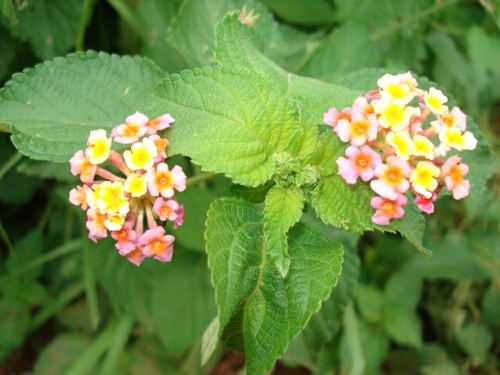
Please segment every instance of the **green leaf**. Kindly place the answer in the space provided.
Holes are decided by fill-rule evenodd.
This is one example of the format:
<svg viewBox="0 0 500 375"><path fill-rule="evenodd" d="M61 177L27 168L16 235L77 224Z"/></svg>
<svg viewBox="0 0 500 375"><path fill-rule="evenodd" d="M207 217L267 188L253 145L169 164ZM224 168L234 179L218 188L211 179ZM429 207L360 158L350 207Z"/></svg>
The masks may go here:
<svg viewBox="0 0 500 375"><path fill-rule="evenodd" d="M491 275L491 270L481 258L464 234L457 232L450 232L439 241L433 242L433 256L429 258L416 257L409 261L403 268L401 272L411 275L410 277L428 278L433 280L440 279L445 279L459 282L464 280L479 281L488 279Z"/></svg>
<svg viewBox="0 0 500 375"><path fill-rule="evenodd" d="M413 312L408 312L398 309L388 308L384 310L382 323L389 337L399 344L409 346L415 348L419 348L422 346L421 331L422 329L420 320L417 314Z"/></svg>
<svg viewBox="0 0 500 375"><path fill-rule="evenodd" d="M11 298L0 298L0 332L2 332L0 343L0 362L4 362L10 352L23 343L24 337L27 333L30 319L29 314L29 306L22 303Z"/></svg>
<svg viewBox="0 0 500 375"><path fill-rule="evenodd" d="M206 68L202 70L185 71L161 82L147 99L147 104L153 113L170 113L177 121L168 134L170 142L169 150L171 154L181 154L191 157L193 162L202 166L204 170L223 173L237 183L249 186L256 186L268 181L274 172L273 153L286 148L297 126L298 118L297 111L291 99L282 96L273 89L273 84L258 74L243 71L214 68Z"/></svg>
<svg viewBox="0 0 500 375"><path fill-rule="evenodd" d="M6 264L6 268L9 273L15 273L18 269L22 269L25 265L43 254L45 248L44 239L41 231L37 229L34 229L21 239L15 246L14 252L9 254ZM41 274L44 268L40 266L23 273L23 278L27 280L36 280Z"/></svg>
<svg viewBox="0 0 500 375"><path fill-rule="evenodd" d="M70 173L70 166L66 163L57 163L51 162L28 159L25 160L17 166L16 171L27 176L32 177L37 177L43 179L53 179L64 182L72 182L76 184L78 183L78 178Z"/></svg>
<svg viewBox="0 0 500 375"><path fill-rule="evenodd" d="M494 340L493 336L489 329L484 324L477 322L471 322L461 329L457 337L458 341L465 352L470 356L477 360L481 363L485 362L487 353Z"/></svg>
<svg viewBox="0 0 500 375"><path fill-rule="evenodd" d="M368 285L358 284L357 292L356 296L356 300L359 310L365 319L370 322L379 322L382 318L385 301L382 292L374 286Z"/></svg>
<svg viewBox="0 0 500 375"><path fill-rule="evenodd" d="M155 328L164 346L171 355L178 356L193 345L201 336L205 328L216 313L216 309L213 288L211 284L205 254L201 255L185 251L183 253L179 250L175 256L171 266L156 275L151 295L152 301L152 318Z"/></svg>
<svg viewBox="0 0 500 375"><path fill-rule="evenodd" d="M328 299L324 301L319 311L311 317L307 325L291 343L283 358L286 362L295 365L303 365L311 369L316 368L322 351L327 343L331 341L335 334L339 332L342 326L344 310L347 305L351 302L355 295L359 276L360 261L355 247L358 236L340 229L325 224L315 216L312 212L308 211L302 216L301 220L313 226L319 230L331 241L342 243L344 250L344 260L342 266L342 272L335 287Z"/></svg>
<svg viewBox="0 0 500 375"><path fill-rule="evenodd" d="M210 65L214 65L213 51L215 46L213 34L213 30L218 20L219 20L229 12L241 9L242 3L231 0L221 0L216 2L208 0L187 0L183 5L177 16L174 20L170 30L168 40L178 51L188 63L189 67L201 67Z"/></svg>
<svg viewBox="0 0 500 375"><path fill-rule="evenodd" d="M324 80L328 82L333 82L340 77L360 69L378 66L379 62L378 51L371 37L370 33L364 26L357 23L350 23L335 29L325 41L315 50L302 70L301 74Z"/></svg>
<svg viewBox="0 0 500 375"><path fill-rule="evenodd" d="M225 17L217 26L215 32L217 44L215 53L218 62L224 66L244 66L263 75L273 82L274 87L283 95L290 95L314 116L314 122L322 123L322 113L334 106L346 106L352 104L352 102L360 93L345 88L327 84L313 79L288 73L265 55L265 41L258 33L255 26L247 26L238 21L238 14Z"/></svg>
<svg viewBox="0 0 500 375"><path fill-rule="evenodd" d="M101 128L108 130L123 122L127 116L137 111L144 112L143 97L165 74L150 60L136 57L109 55L104 53L89 52L76 54L46 62L13 77L0 92L0 123L9 123L12 127L12 142L24 154L32 158L62 162L67 162L76 151L84 148L90 131Z"/></svg>
<svg viewBox="0 0 500 375"><path fill-rule="evenodd" d="M334 18L335 12L333 6L328 1L322 0L316 0L305 2L298 0L259 0L282 19L294 24L305 25L314 25L316 26L331 22Z"/></svg>
<svg viewBox="0 0 500 375"><path fill-rule="evenodd" d="M33 49L38 56L44 60L51 59L59 55L66 54L74 44L82 11L83 2L80 0L53 0L49 1L39 0L33 0L32 5L18 13L18 17L19 21L12 30L13 35L23 40L29 41Z"/></svg>
<svg viewBox="0 0 500 375"><path fill-rule="evenodd" d="M186 62L176 49L167 40L169 26L171 26L173 17L177 14L180 3L175 1L153 0L143 0L137 10L137 21L143 27L145 37L141 49L140 54L150 58L154 61L163 69L171 73L180 71L187 68Z"/></svg>
<svg viewBox="0 0 500 375"><path fill-rule="evenodd" d="M90 338L78 333L67 333L56 336L41 352L35 364L34 370L36 374L41 375L61 374L66 372L70 367L85 351L88 347L90 342Z"/></svg>
<svg viewBox="0 0 500 375"><path fill-rule="evenodd" d="M206 238L212 279L216 289L216 299L219 312L220 333L230 348L241 350L244 345L247 361L247 371L249 375L264 374L284 351L288 344L306 324L312 314L318 310L323 300L327 298L336 282L340 272L341 254L341 246L330 242L315 230L300 223L289 231L289 253L291 261L288 275L284 280L267 257L268 250L263 231L262 214L251 203L231 198L215 200L208 214Z"/></svg>
<svg viewBox="0 0 500 375"><path fill-rule="evenodd" d="M287 250L288 246L286 233L299 219L302 213L304 198L301 189L294 186L285 187L275 186L268 193L265 200L264 219L264 231L271 260L274 264L282 276L286 278L290 265L290 258Z"/></svg>
<svg viewBox="0 0 500 375"><path fill-rule="evenodd" d="M405 272L398 271L391 274L385 286L383 294L384 294L385 305L396 308L409 312L415 311L421 296L422 290L422 280L417 277L413 277Z"/></svg>
<svg viewBox="0 0 500 375"><path fill-rule="evenodd" d="M193 186L180 193L176 193L176 198L185 208L186 213L183 225L173 230L172 233L176 238L176 242L181 243L185 248L196 250L200 252L205 252L204 228L208 210L212 202L217 196L213 190L203 189Z"/></svg>

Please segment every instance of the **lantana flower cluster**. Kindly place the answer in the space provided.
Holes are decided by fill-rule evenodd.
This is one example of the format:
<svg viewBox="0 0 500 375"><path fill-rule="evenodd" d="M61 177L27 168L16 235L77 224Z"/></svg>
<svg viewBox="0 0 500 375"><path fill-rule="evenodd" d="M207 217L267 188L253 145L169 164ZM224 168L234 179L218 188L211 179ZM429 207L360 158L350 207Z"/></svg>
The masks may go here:
<svg viewBox="0 0 500 375"><path fill-rule="evenodd" d="M76 152L70 161L72 175L79 175L82 185L71 190L69 196L70 202L81 207L87 214L86 226L89 232L89 238L94 241L107 237L109 233L116 242L115 246L120 254L136 265L140 265L146 257L152 257L163 262L171 261L175 237L166 233L163 223L169 220L173 221L175 228L183 224L184 208L174 197L175 191L183 191L186 187L186 176L181 167L176 165L171 170L166 163L168 140L159 136L157 132L168 128L175 121L168 113L152 120L143 114L137 112L126 118L125 122L113 128L109 137L104 129L91 131L87 143L87 148ZM122 153L113 149L113 143L129 146Z"/></svg>
<svg viewBox="0 0 500 375"><path fill-rule="evenodd" d="M456 151L472 150L476 147L477 141L472 133L466 130L466 115L456 106L450 110L446 104L449 100L439 89L431 88L427 91L418 88L417 81L408 73L393 75L387 74L378 80L379 89L357 98L351 107L345 108L341 111L332 107L324 116L324 122L333 127L333 130L343 142L350 143L345 152L345 157L339 157L337 161L340 176L349 184L355 184L359 178L368 184L377 195L371 199L370 206L376 210L371 222L380 225L388 225L391 219L401 218L404 214L404 207L408 201L408 193L413 193L416 205L424 212L429 214L434 211L433 203L444 186L451 191L454 199L462 199L469 194L470 183L465 177L470 169L462 161ZM454 149L453 155L448 154Z"/></svg>

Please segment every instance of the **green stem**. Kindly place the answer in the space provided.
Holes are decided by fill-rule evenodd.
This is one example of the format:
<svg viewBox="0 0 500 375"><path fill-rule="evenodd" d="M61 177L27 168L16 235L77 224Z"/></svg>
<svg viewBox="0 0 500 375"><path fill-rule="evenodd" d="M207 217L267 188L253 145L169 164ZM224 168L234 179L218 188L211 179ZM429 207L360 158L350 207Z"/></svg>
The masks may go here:
<svg viewBox="0 0 500 375"><path fill-rule="evenodd" d="M147 38L144 30L138 21L134 13L126 3L122 0L108 0L108 2L115 10L126 23L130 27L135 31L137 35L143 39Z"/></svg>
<svg viewBox="0 0 500 375"><path fill-rule="evenodd" d="M344 315L344 320L343 324L344 328L344 333L348 350L350 354L350 368L346 370L348 375L360 375L364 373L365 365L365 358L363 353L357 319L352 302L345 308Z"/></svg>
<svg viewBox="0 0 500 375"><path fill-rule="evenodd" d="M92 14L93 7L95 3L95 0L84 0L83 5L82 13L79 24L75 40L75 51L84 51L84 45L85 33L87 26Z"/></svg>
<svg viewBox="0 0 500 375"><path fill-rule="evenodd" d="M103 364L100 370L100 375L109 375L117 373L117 364L120 356L124 348L128 341L134 326L134 320L131 316L123 315L117 324L117 327L114 333L113 338L110 344L108 352L103 362Z"/></svg>
<svg viewBox="0 0 500 375"><path fill-rule="evenodd" d="M41 326L53 316L77 297L84 291L84 285L82 281L79 281L69 286L60 293L58 295L55 301L52 301L47 304L38 312L36 314L31 321L29 331L32 332Z"/></svg>
<svg viewBox="0 0 500 375"><path fill-rule="evenodd" d="M0 236L5 244L6 244L8 251L11 255L14 251L14 247L4 227L2 222L0 220Z"/></svg>
<svg viewBox="0 0 500 375"><path fill-rule="evenodd" d="M372 35L372 40L377 40L395 33L399 29L424 17L458 1L459 0L447 0L440 2L433 6L423 11L405 19L395 24Z"/></svg>
<svg viewBox="0 0 500 375"><path fill-rule="evenodd" d="M207 173L202 173L194 176L187 179L186 184L187 187L195 185L201 182L203 182L212 178L215 177L216 174L211 172L205 172Z"/></svg>
<svg viewBox="0 0 500 375"><path fill-rule="evenodd" d="M91 263L91 247L89 241L85 240L83 248L83 254L84 278L85 290L89 307L92 328L96 329L99 323L100 319L97 294L95 275L94 270Z"/></svg>
<svg viewBox="0 0 500 375"><path fill-rule="evenodd" d="M116 318L108 324L106 328L91 344L66 373L68 375L87 375L95 366L102 355L110 346L118 328L118 321Z"/></svg>
<svg viewBox="0 0 500 375"><path fill-rule="evenodd" d="M67 242L60 246L56 248L50 252L43 255L26 264L24 267L20 268L4 277L0 279L0 282L13 277L18 276L32 269L40 266L52 260L62 256L66 255L75 251L82 246L82 241L79 239Z"/></svg>
<svg viewBox="0 0 500 375"><path fill-rule="evenodd" d="M0 179L24 156L21 153L17 152L16 152L8 159L6 163L4 163L2 167L0 169Z"/></svg>

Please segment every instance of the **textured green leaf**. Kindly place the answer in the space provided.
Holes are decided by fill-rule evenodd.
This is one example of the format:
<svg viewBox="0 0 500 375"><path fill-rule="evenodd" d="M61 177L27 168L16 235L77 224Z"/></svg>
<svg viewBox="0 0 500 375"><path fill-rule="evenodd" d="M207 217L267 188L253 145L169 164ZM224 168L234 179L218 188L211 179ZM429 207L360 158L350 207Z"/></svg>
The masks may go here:
<svg viewBox="0 0 500 375"><path fill-rule="evenodd" d="M344 310L354 297L358 283L360 262L355 245L358 237L352 233L325 224L310 212L306 212L301 220L312 225L320 230L330 241L339 242L344 246L344 260L342 266L342 272L335 287L328 299L324 301L319 311L313 315L306 326L290 344L283 358L285 362L294 365L302 365L312 369L317 368L321 352L327 343L331 341L335 334L339 332L342 326Z"/></svg>
<svg viewBox="0 0 500 375"><path fill-rule="evenodd" d="M309 76L316 78L320 78L328 82L333 82L340 77L363 68L375 67L379 65L378 51L372 39L369 31L363 26L358 23L350 23L335 29L325 41L313 53L300 73Z"/></svg>
<svg viewBox="0 0 500 375"><path fill-rule="evenodd" d="M341 246L330 242L314 229L299 224L289 231L289 253L291 261L288 276L284 280L266 256L268 250L263 231L262 214L250 203L230 198L215 200L208 215L206 238L213 283L216 289L216 299L219 312L220 333L230 348L241 350L244 345L247 361L247 371L249 375L264 374L284 351L287 345L304 326L312 314L318 310L323 300L327 298L336 282L340 272Z"/></svg>
<svg viewBox="0 0 500 375"><path fill-rule="evenodd" d="M264 218L264 231L271 260L284 278L287 274L290 266L290 258L287 250L288 246L286 233L299 219L302 213L304 198L301 189L292 185L288 187L275 186L267 193L265 201Z"/></svg>
<svg viewBox="0 0 500 375"><path fill-rule="evenodd" d="M33 0L31 5L18 13L18 22L12 31L15 36L21 39L29 41L37 55L45 60L54 58L55 56L66 54L74 44L82 11L83 2L80 0L53 0L49 1L39 0Z"/></svg>
<svg viewBox="0 0 500 375"><path fill-rule="evenodd" d="M62 162L67 162L77 150L84 148L90 131L100 128L108 130L123 122L127 116L137 111L145 112L143 97L165 74L150 60L137 57L119 56L93 52L74 54L46 62L13 77L0 92L0 123L9 123L12 127L12 142L24 154L32 158Z"/></svg>
<svg viewBox="0 0 500 375"><path fill-rule="evenodd" d="M173 154L179 153L190 157L205 170L223 173L237 183L249 186L256 186L268 181L274 172L273 153L286 148L297 126L298 118L297 110L290 99L282 96L273 89L273 84L260 75L244 71L215 68L206 68L202 70L186 71L162 81L148 98L147 104L153 113L171 113L176 120L176 125L168 134L170 142L169 152Z"/></svg>

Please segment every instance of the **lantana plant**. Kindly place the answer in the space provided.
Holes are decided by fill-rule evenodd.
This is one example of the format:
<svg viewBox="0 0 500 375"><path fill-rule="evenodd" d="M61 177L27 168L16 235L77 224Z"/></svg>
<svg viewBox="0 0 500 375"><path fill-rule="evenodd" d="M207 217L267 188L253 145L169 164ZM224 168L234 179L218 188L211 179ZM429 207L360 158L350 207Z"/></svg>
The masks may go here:
<svg viewBox="0 0 500 375"><path fill-rule="evenodd" d="M291 73L280 67L286 56L296 58L296 50L281 50L285 40L294 39L279 28L270 14L250 20L231 12L215 26L215 53L200 45L193 57L204 51L215 57L216 66L196 68L169 75L149 59L90 52L73 54L40 65L12 78L0 95L0 130L8 128L13 144L27 157L63 163L82 183L70 192L70 201L85 210L88 235L93 242L112 236L117 253L137 265L151 257L164 262L172 260L174 236L165 230L165 222L182 225L186 205L186 229L190 217L188 204L196 207L198 200L179 202L175 194L186 189L186 175L181 167L171 165L171 157L176 155L192 166L187 174L198 182L213 178L226 184L214 194L203 192L210 204L198 214L201 224L192 226L202 233L206 254L196 254L209 266L211 279L199 283L213 288L217 311L192 324L194 341L202 337L202 361L207 362L221 340L232 351L245 352L247 375L265 375L305 327L314 314L320 314L315 324L340 327L344 310L352 305L358 277L356 247L343 239L343 230L358 234L374 230L400 234L424 254L429 255L424 239L425 214L434 211L433 202L448 189L456 200L480 193L498 163L476 125L435 85L408 73L392 75L373 69L351 74L334 84ZM176 262L167 265L156 263L164 274L173 274ZM258 14L263 9L252 5L247 14ZM121 262L138 274L146 270ZM192 250L189 237L182 244L182 249ZM141 309L133 318L142 321L145 309ZM195 264L187 254L184 268ZM50 102L41 93L50 93ZM178 353L188 353L186 345Z"/></svg>
<svg viewBox="0 0 500 375"><path fill-rule="evenodd" d="M348 184L355 184L359 178L365 182L370 182L370 187L378 195L371 199L370 204L376 211L372 218L373 223L380 225L388 225L391 219L400 219L404 214L403 206L407 204L407 198L404 194L411 191L415 196L414 200L419 209L428 214L435 212L433 203L444 186L453 193L453 198L459 200L469 195L470 182L463 177L468 173L469 167L461 161L461 157L456 154L446 157L450 151L474 150L478 142L473 134L466 130L466 115L456 106L449 110L446 104L448 98L439 90L433 87L426 91L419 89L416 79L409 73L394 75L386 74L377 81L379 89L357 98L351 106L340 111L333 107L324 114L324 122L329 125L342 141L351 144L345 151L345 156L337 159L340 174Z"/></svg>
<svg viewBox="0 0 500 375"><path fill-rule="evenodd" d="M144 114L137 112L126 118L125 123L114 127L108 139L105 129L91 131L87 143L87 148L76 152L70 161L71 173L79 176L83 184L71 190L69 197L70 202L81 207L87 214L86 226L89 232L89 238L94 241L107 237L109 231L116 242L115 246L120 255L139 266L145 257L151 257L164 262L171 261L175 236L165 233L164 227L156 222L174 221L174 228L183 224L184 206L178 203L174 196L175 190L182 191L186 188L186 176L180 166L176 165L170 170L166 163L168 140L159 136L157 132L168 128L175 121L168 113L150 121ZM113 143L131 146L121 153L113 149ZM113 166L125 176L118 176L110 170ZM108 162L108 169L103 164Z"/></svg>

